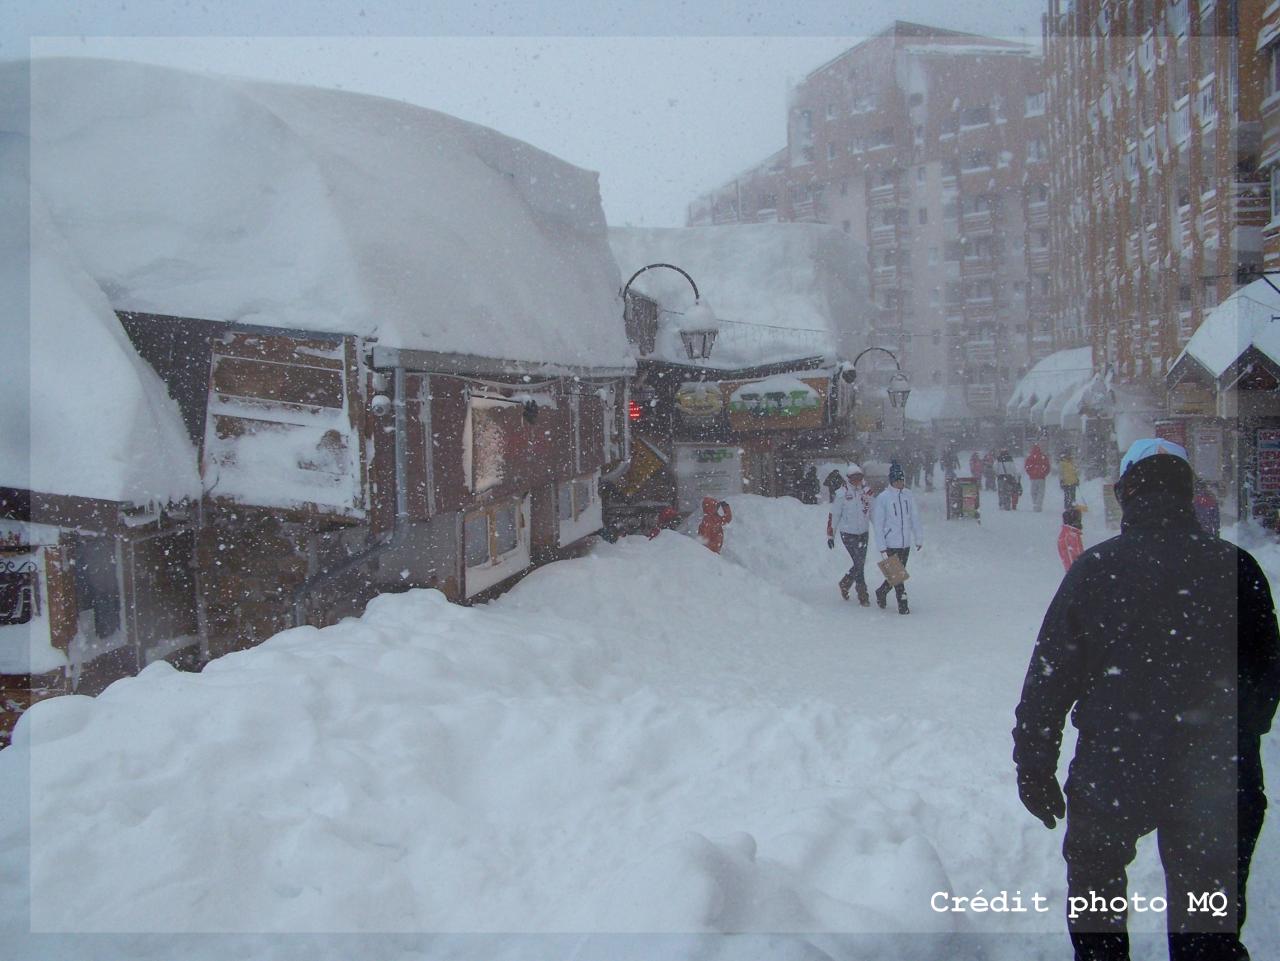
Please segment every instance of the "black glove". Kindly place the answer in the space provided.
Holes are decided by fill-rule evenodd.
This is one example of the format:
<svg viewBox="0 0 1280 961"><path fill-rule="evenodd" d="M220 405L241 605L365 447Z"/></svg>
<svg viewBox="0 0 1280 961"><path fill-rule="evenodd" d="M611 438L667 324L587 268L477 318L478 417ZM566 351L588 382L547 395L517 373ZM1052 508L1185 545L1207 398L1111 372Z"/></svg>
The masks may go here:
<svg viewBox="0 0 1280 961"><path fill-rule="evenodd" d="M719 501L717 505L718 509L723 510L727 509L729 505L724 501Z"/></svg>
<svg viewBox="0 0 1280 961"><path fill-rule="evenodd" d="M1047 828L1052 829L1055 825L1055 818L1065 818L1066 812L1065 798L1054 772L1018 769L1018 786L1020 799L1025 808L1034 816L1043 822Z"/></svg>
<svg viewBox="0 0 1280 961"><path fill-rule="evenodd" d="M834 546L834 538L830 536L827 540L828 548L833 550Z"/></svg>

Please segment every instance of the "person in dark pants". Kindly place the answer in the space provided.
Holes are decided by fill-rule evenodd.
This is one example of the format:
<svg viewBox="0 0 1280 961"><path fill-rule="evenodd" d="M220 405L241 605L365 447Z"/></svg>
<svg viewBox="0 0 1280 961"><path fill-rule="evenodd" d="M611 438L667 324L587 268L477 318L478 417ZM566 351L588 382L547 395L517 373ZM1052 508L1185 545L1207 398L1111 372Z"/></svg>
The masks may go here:
<svg viewBox="0 0 1280 961"><path fill-rule="evenodd" d="M847 481L836 494L827 520L827 543L829 549L834 549L834 537L838 534L852 561L852 566L838 584L842 599L848 601L850 588L855 586L860 605L869 607L869 596L864 573L872 499L869 489L865 486L862 468L855 463L847 467Z"/></svg>
<svg viewBox="0 0 1280 961"><path fill-rule="evenodd" d="M881 553L885 556L896 556L905 569L910 553L912 543L919 549L923 539L922 527L912 492L906 488L905 472L896 461L891 464L889 474L890 486L884 489L875 499L872 510L872 524ZM900 583L892 586L896 596L899 614L910 614L905 587ZM888 594L891 586L886 579L875 592L877 604L882 609L886 607Z"/></svg>
<svg viewBox="0 0 1280 961"><path fill-rule="evenodd" d="M1068 874L1068 925L1077 961L1109 961L1129 958L1125 906L1127 870L1139 838L1155 831L1166 880L1168 942L1171 961L1248 961L1240 935L1246 916L1246 881L1266 809L1260 750L1261 736L1269 730L1280 696L1280 636L1266 576L1249 553L1203 532L1192 510L1193 476L1182 447L1156 437L1136 442L1125 456L1116 493L1123 509L1122 534L1084 552L1068 571L1046 613L1025 678L1013 736L1019 794L1025 808L1051 828L1065 815L1067 827L1063 848ZM1066 712L1079 732L1064 795L1055 775ZM1193 900L1218 893L1220 910L1198 910Z"/></svg>

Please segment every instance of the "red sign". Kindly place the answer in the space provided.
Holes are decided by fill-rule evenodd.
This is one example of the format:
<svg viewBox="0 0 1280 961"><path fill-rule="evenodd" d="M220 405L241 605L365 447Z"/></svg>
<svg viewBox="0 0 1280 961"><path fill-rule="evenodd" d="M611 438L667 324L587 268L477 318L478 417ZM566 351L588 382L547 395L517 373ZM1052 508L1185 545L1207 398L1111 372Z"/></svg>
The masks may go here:
<svg viewBox="0 0 1280 961"><path fill-rule="evenodd" d="M1280 491L1280 429L1259 429L1257 433L1257 489L1261 492Z"/></svg>

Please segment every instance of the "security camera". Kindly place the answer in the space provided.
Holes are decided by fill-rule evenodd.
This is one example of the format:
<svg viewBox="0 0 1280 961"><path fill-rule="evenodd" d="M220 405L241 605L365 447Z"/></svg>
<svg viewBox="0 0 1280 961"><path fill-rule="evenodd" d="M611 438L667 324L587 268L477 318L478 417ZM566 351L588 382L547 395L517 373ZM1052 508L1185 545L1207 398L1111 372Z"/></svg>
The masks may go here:
<svg viewBox="0 0 1280 961"><path fill-rule="evenodd" d="M372 397L369 404L370 409L374 415L380 417L384 416L390 412L392 406L392 402L390 398L383 394L379 394Z"/></svg>

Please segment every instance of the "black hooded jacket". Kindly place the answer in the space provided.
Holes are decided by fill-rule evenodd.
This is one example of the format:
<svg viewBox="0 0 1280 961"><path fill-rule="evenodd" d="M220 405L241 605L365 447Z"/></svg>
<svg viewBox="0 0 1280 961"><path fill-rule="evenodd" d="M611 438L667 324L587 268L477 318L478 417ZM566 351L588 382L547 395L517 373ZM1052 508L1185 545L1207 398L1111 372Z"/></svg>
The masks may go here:
<svg viewBox="0 0 1280 961"><path fill-rule="evenodd" d="M1246 551L1203 532L1191 510L1189 487L1185 498L1160 490L1137 493L1125 499L1122 533L1084 553L1068 571L1044 618L1025 679L1014 732L1014 760L1021 770L1055 771L1067 710L1080 733L1076 760L1086 755L1104 767L1110 760L1176 762L1189 751L1236 753L1236 743L1257 753L1257 737L1269 729L1280 695L1280 643L1269 585L1257 562Z"/></svg>

